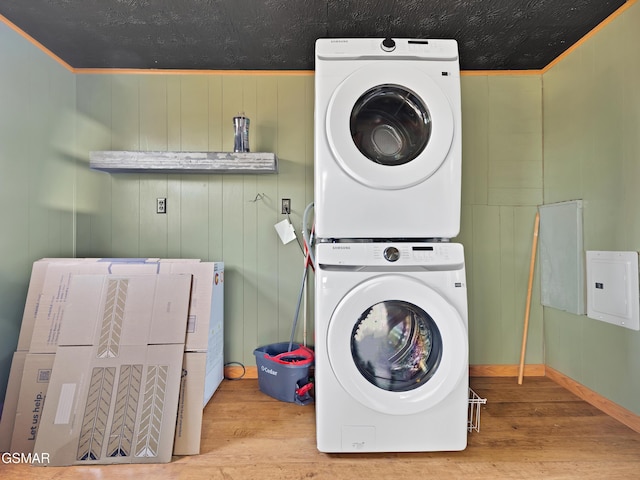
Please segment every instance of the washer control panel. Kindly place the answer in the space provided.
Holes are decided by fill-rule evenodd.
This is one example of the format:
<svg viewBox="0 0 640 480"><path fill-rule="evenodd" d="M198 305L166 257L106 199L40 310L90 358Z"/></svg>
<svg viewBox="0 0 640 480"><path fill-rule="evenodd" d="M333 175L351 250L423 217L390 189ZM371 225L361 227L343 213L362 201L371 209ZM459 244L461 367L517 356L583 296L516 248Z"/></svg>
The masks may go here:
<svg viewBox="0 0 640 480"><path fill-rule="evenodd" d="M451 243L430 243L400 242L388 243L384 242L374 243L356 243L338 242L336 243L320 243L316 245L316 262L320 265L364 267L386 267L421 266L433 268L444 267L454 267L464 265L464 252L461 244Z"/></svg>
<svg viewBox="0 0 640 480"><path fill-rule="evenodd" d="M402 259L401 264L428 264L435 262L447 261L451 259L451 249L448 244L401 244L397 244L384 246L373 246L373 258L379 258L381 251L383 258L389 262L398 262Z"/></svg>

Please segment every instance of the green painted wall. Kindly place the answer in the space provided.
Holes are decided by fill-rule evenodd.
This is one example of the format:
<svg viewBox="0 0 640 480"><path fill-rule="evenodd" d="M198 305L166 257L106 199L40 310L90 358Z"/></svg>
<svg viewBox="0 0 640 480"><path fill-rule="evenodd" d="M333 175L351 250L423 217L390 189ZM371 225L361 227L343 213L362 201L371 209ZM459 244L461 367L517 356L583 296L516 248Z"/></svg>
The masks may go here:
<svg viewBox="0 0 640 480"><path fill-rule="evenodd" d="M640 57L636 49L640 41L640 6L636 3L626 11L543 75L544 129L544 203L574 199L584 199L584 244L586 250L640 250L640 217L637 212L640 200L640 93L637 82L640 77ZM640 333L545 307L544 311L545 325L544 339L547 364L635 413L640 414Z"/></svg>
<svg viewBox="0 0 640 480"><path fill-rule="evenodd" d="M6 385L12 354L16 347L32 262L44 256L73 256L75 238L73 206L74 201L75 163L71 148L74 144L75 80L73 75L5 25L0 22L0 206L0 314L0 399L4 399Z"/></svg>
<svg viewBox="0 0 640 480"><path fill-rule="evenodd" d="M252 120L250 143L254 151L274 151L280 159L279 175L111 175L83 170L78 173L78 256L129 256L196 257L211 261L224 260L226 267L226 360L254 364L252 351L258 345L288 339L302 271L302 258L296 244L281 245L272 226L283 218L278 209L282 196L292 198L294 223L299 226L303 209L313 199L313 76L267 75L239 76L213 75L79 75L77 80L79 124L87 126L77 138L86 159L90 150L233 150L232 117L242 110ZM465 244L469 265L471 344L471 363L515 364L519 359L534 211L542 197L541 98L540 76L488 77L463 77L464 197L463 227L459 240ZM542 364L541 308L533 308L527 362ZM167 197L168 215L155 214L155 198ZM252 202L261 193L264 200Z"/></svg>
<svg viewBox="0 0 640 480"><path fill-rule="evenodd" d="M273 226L285 218L280 212L280 198L292 198L292 222L299 231L302 213L313 196L313 75L195 75L81 75L77 76L78 142L85 160L90 150L233 151L233 117L242 111L251 119L250 144L252 151L274 151L279 159L279 173L275 175L206 175L126 174L112 175L82 169L78 174L77 256L115 256L193 258L225 262L225 360L254 364L253 349L262 344L288 340L303 270L303 258L297 243L282 245ZM167 197L167 215L155 214L156 197ZM308 339L313 340L310 324Z"/></svg>
<svg viewBox="0 0 640 480"><path fill-rule="evenodd" d="M465 246L468 286L469 308L470 364L515 364L519 363L527 291L532 238L537 205L542 202L542 108L541 81L539 76L462 76L463 162L462 212L461 234L457 239ZM542 310L540 306L539 281L534 283L527 348L526 363L543 364L542 329Z"/></svg>

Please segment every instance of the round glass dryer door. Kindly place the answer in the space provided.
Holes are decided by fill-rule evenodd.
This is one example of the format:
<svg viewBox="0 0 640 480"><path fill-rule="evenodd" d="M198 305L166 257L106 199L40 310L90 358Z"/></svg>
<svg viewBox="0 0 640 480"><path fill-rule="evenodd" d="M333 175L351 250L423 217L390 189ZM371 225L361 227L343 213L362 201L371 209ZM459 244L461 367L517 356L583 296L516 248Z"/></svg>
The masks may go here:
<svg viewBox="0 0 640 480"><path fill-rule="evenodd" d="M370 279L353 288L339 303L330 320L327 336L327 349L332 370L342 386L351 396L366 406L380 412L400 415L416 413L427 409L442 401L455 387L468 370L468 341L466 327L457 310L438 293L420 281L406 275L381 275Z"/></svg>
<svg viewBox="0 0 640 480"><path fill-rule="evenodd" d="M369 65L358 70L345 79L335 90L328 104L325 127L328 141L334 159L347 174L355 180L369 187L389 190L406 188L423 182L439 169L447 157L453 141L454 131L454 118L450 102L435 81L425 73L408 65L395 64L384 68L379 65Z"/></svg>
<svg viewBox="0 0 640 480"><path fill-rule="evenodd" d="M352 111L350 119L350 129L352 138L359 151L371 161L382 165L391 166L402 165L414 160L419 154L423 152L429 140L431 132L431 118L427 107L421 99L413 92L399 85L379 85L365 92L357 101Z"/></svg>
<svg viewBox="0 0 640 480"><path fill-rule="evenodd" d="M390 300L375 304L366 310L357 321L351 337L351 350L353 359L358 370L372 384L385 390L401 392L416 388L426 383L434 374L439 364L442 353L442 339L436 324L426 312L419 307L404 301Z"/></svg>

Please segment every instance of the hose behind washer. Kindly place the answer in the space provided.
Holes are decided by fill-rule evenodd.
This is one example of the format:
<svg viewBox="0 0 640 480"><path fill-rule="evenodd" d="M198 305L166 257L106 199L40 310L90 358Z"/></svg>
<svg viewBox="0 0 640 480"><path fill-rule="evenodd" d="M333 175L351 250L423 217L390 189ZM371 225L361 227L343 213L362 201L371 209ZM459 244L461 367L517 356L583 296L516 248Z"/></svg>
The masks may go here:
<svg viewBox="0 0 640 480"><path fill-rule="evenodd" d="M311 266L315 265L315 256L313 253L313 245L314 239L313 233L307 233L308 216L314 205L312 201L304 210L302 224L302 233L304 242L307 247L306 252L311 262ZM300 289L297 301L292 329L289 342L288 351L292 351L294 337L297 327L298 320L308 272L308 265L307 258L305 258L304 270Z"/></svg>

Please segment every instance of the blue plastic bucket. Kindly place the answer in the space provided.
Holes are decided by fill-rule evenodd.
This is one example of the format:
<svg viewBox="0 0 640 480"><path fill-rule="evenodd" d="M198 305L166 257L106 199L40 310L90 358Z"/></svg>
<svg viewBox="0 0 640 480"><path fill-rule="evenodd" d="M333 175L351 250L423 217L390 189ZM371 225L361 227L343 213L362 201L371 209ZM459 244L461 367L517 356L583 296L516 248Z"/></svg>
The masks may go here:
<svg viewBox="0 0 640 480"><path fill-rule="evenodd" d="M260 391L281 401L305 405L314 401L309 392L313 385L308 374L314 360L314 352L308 348L294 343L289 352L289 342L283 342L259 347L254 350L258 372L258 382Z"/></svg>

